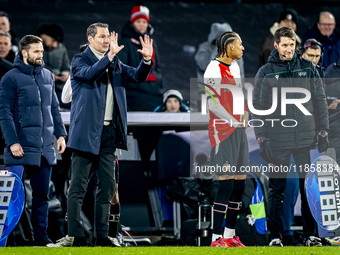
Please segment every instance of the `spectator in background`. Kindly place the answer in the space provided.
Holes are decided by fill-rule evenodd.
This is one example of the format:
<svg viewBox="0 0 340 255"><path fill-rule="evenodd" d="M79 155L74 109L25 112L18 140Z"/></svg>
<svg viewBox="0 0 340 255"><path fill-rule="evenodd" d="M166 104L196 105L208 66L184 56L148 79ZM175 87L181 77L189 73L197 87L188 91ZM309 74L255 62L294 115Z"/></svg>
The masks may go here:
<svg viewBox="0 0 340 255"><path fill-rule="evenodd" d="M196 67L197 78L203 78L203 75L207 67L211 60L215 59L217 56L217 52L216 39L220 34L224 32L233 31L229 23L212 23L209 35L208 36L208 41L204 42L200 44L197 51L195 55ZM241 79L245 77L244 71L244 67L243 58L241 58L236 60L240 68L241 75Z"/></svg>
<svg viewBox="0 0 340 255"><path fill-rule="evenodd" d="M321 59L323 55L323 48L322 44L315 39L309 39L303 44L305 45L301 48L302 58L304 58L310 60L316 68L319 73L321 79L322 77L323 81L323 85L324 85L325 69L324 67L319 65L319 61L320 62L322 63Z"/></svg>
<svg viewBox="0 0 340 255"><path fill-rule="evenodd" d="M320 42L323 46L324 50L323 58L323 62L321 64L325 69L333 63L338 63L340 55L340 33L336 29L336 24L334 15L329 12L325 11L320 13L319 18L319 22L314 25L314 26L309 28L304 35L303 40L303 44L308 39L313 38Z"/></svg>
<svg viewBox="0 0 340 255"><path fill-rule="evenodd" d="M19 39L14 32L10 29L10 25L9 18L7 13L3 11L0 11L0 30L2 31L9 32L10 36L11 34L11 39L12 49L14 53L17 53L18 51Z"/></svg>
<svg viewBox="0 0 340 255"><path fill-rule="evenodd" d="M171 112L175 113L182 112L190 112L189 108L181 101L183 101L183 97L181 93L177 90L174 90L173 89L166 91L163 95L163 104L158 106L154 111L155 112Z"/></svg>
<svg viewBox="0 0 340 255"><path fill-rule="evenodd" d="M0 81L4 75L11 69L12 69L15 55L11 48L11 37L9 33L0 30ZM0 127L0 154L3 154L3 150L5 147L5 143Z"/></svg>
<svg viewBox="0 0 340 255"><path fill-rule="evenodd" d="M38 30L38 36L42 38L44 46L44 56L45 67L53 73L55 80L55 87L56 91L61 107L64 108L70 109L70 104L66 104L62 103L61 99L61 95L63 87L70 74L70 63L67 50L65 46L62 42L64 36L63 29L57 24L44 23L39 25Z"/></svg>
<svg viewBox="0 0 340 255"><path fill-rule="evenodd" d="M0 31L0 80L5 73L11 69L12 69L12 64L14 61L15 55L11 48L11 37L9 33L8 32Z"/></svg>
<svg viewBox="0 0 340 255"><path fill-rule="evenodd" d="M262 42L260 51L259 60L259 67L260 67L267 63L269 57L271 53L274 49L274 34L277 29L283 27L288 27L292 29L296 32L299 19L297 12L293 9L287 8L287 9L283 11L280 15L278 22L275 22L271 28L269 29L269 33L265 36ZM300 47L301 43L301 39L296 34L296 48Z"/></svg>
<svg viewBox="0 0 340 255"><path fill-rule="evenodd" d="M162 87L162 78L159 61L159 56L156 43L153 40L154 51L152 57L154 64L153 68L146 81L138 84L129 82L125 82L127 105L127 111L153 111L162 101L162 94L160 90ZM142 59L142 55L137 50L142 49L142 46L140 42L140 36L144 37L146 35L152 36L154 29L150 24L149 9L142 5L137 5L132 9L131 14L130 21L127 22L123 28L121 33L120 44L124 45L124 49L119 52L118 56L123 63L133 67L137 67Z"/></svg>

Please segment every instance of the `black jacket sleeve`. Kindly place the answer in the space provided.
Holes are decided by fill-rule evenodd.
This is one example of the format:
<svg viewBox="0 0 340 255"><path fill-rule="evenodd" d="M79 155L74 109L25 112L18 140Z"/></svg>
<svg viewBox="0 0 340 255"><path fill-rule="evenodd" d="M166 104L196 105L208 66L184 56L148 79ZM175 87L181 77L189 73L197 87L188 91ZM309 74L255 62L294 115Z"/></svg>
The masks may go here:
<svg viewBox="0 0 340 255"><path fill-rule="evenodd" d="M318 131L323 130L329 130L329 123L328 108L323 84L319 74L314 66L312 67L313 71L311 79L311 85L312 83L311 90L311 95L313 104L315 121L316 123L316 127Z"/></svg>
<svg viewBox="0 0 340 255"><path fill-rule="evenodd" d="M269 102L268 98L272 94L270 89L267 83L266 82L266 77L263 71L263 68L260 68L257 73L255 77L255 83L253 94L253 105L256 110L267 110L268 108ZM269 138L268 137L266 125L265 116L257 115L253 113L252 112L253 125L256 126L262 126L260 127L254 127L255 134L256 138L260 137L260 136ZM262 120L264 124L260 123L255 120Z"/></svg>

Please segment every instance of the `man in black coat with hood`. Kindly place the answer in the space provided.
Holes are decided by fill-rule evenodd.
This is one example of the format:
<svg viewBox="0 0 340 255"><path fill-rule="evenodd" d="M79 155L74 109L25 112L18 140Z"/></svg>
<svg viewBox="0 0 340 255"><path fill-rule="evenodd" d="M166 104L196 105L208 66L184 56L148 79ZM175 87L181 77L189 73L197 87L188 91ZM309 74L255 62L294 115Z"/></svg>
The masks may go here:
<svg viewBox="0 0 340 255"><path fill-rule="evenodd" d="M305 177L305 164L310 164L310 149L314 148L318 140L318 148L321 153L328 149L328 115L326 99L321 79L312 62L302 58L295 52L296 40L296 33L290 28L282 27L274 33L274 46L276 50L270 55L268 63L260 68L255 78L255 86L253 94L253 105L255 109L250 109L253 113L253 119L255 134L260 146L261 155L268 163L272 163L276 167L280 167L280 172L269 171L269 214L268 227L271 233L271 239L270 246L283 246L280 238L281 234L281 229L283 206L282 202L286 185L287 172L289 165L291 154L293 155L299 175L299 183L302 203L303 233L305 246L321 246L321 240L314 236L315 222L309 209L304 187ZM263 110L268 110L264 116ZM262 110L259 114L258 110Z"/></svg>

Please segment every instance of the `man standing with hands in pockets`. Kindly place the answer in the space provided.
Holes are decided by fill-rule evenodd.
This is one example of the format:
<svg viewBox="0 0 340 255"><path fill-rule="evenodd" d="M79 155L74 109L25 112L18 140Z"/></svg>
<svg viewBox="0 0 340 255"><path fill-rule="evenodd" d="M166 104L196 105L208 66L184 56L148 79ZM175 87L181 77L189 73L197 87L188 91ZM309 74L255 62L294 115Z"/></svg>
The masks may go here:
<svg viewBox="0 0 340 255"><path fill-rule="evenodd" d="M87 186L89 174L92 166L97 179L97 187L95 203L95 232L97 246L116 246L108 237L108 225L110 202L115 190L114 168L116 148L127 150L127 115L125 89L122 81L133 82L141 82L145 81L153 65L152 56L152 41L146 34L144 38L139 37L143 48L138 50L144 57L137 68L130 67L122 63L116 55L125 46L118 46L118 35L114 32L109 33L108 24L98 23L91 24L87 29L87 37L89 45L85 51L74 56L71 69L72 99L68 147L72 148L72 173L70 190L68 200L68 222L69 236L74 237L73 246L87 246L88 242L85 236L80 220L80 212Z"/></svg>

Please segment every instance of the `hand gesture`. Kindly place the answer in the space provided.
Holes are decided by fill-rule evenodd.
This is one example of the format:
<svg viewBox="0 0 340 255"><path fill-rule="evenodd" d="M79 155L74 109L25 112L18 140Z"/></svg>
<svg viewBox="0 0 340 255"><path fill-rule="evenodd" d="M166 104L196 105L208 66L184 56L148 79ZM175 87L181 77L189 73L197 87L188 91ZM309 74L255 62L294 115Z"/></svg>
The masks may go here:
<svg viewBox="0 0 340 255"><path fill-rule="evenodd" d="M24 153L22 148L20 144L19 143L15 143L11 145L10 148L11 152L13 155L14 156L19 157L23 157Z"/></svg>
<svg viewBox="0 0 340 255"><path fill-rule="evenodd" d="M113 32L112 31L109 39L110 41L110 49L108 55L109 59L113 59L116 54L122 49L125 47L123 45L118 47L118 33Z"/></svg>
<svg viewBox="0 0 340 255"><path fill-rule="evenodd" d="M153 45L153 40L149 38L149 36L148 35L144 35L144 42L143 39L140 35L140 40L142 47L142 49L138 49L137 51L142 54L145 60L150 60L153 54L153 48L152 43Z"/></svg>
<svg viewBox="0 0 340 255"><path fill-rule="evenodd" d="M59 137L57 141L57 150L59 150L58 154L56 155L59 155L63 153L64 153L64 152L66 148L65 138L63 137Z"/></svg>

